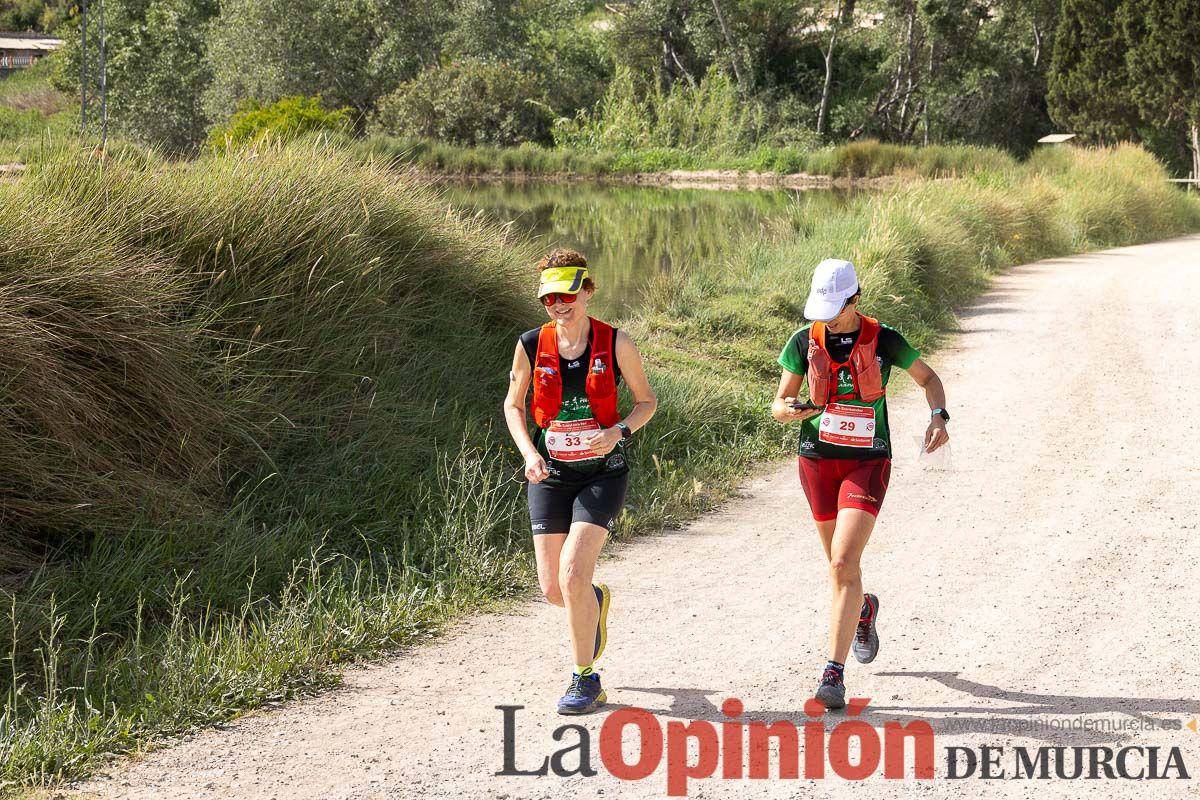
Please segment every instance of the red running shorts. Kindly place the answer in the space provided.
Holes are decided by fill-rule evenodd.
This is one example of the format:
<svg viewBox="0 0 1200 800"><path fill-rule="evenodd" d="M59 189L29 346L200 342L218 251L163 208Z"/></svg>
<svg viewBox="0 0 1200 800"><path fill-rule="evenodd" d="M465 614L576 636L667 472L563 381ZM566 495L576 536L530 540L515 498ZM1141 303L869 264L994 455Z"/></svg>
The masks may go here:
<svg viewBox="0 0 1200 800"><path fill-rule="evenodd" d="M891 458L881 458L866 460L798 457L799 477L815 521L822 522L836 519L839 510L845 508L864 510L877 517L883 501L890 476Z"/></svg>

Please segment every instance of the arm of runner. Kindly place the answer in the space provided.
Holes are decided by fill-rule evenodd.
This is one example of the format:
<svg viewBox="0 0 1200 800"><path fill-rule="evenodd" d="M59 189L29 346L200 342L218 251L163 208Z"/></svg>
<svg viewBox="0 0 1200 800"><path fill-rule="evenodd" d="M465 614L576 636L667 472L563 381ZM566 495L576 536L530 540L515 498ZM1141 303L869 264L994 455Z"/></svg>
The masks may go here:
<svg viewBox="0 0 1200 800"><path fill-rule="evenodd" d="M792 408L791 404L796 402L804 377L785 369L782 372L776 395L772 403L771 410L772 416L778 421L784 423L803 420L821 413L821 409L804 410Z"/></svg>
<svg viewBox="0 0 1200 800"><path fill-rule="evenodd" d="M917 384L923 388L931 411L936 408L945 408L946 402L944 387L939 377L925 362L917 357L907 370ZM933 452L946 443L949 438L945 420L940 416L932 415L924 437L926 452Z"/></svg>
<svg viewBox="0 0 1200 800"><path fill-rule="evenodd" d="M528 357L521 342L518 340L510 373L509 387L503 406L504 415L510 433L525 461L525 476L531 483L537 483L549 476L548 466L531 439L527 426L526 411L526 399L531 382L532 370Z"/></svg>
<svg viewBox="0 0 1200 800"><path fill-rule="evenodd" d="M634 405L630 412L622 421L632 431L636 431L648 423L655 413L657 406L657 398L645 375L639 351L630 338L623 330L618 330L614 347L617 362L620 366L620 372L634 398ZM623 434L619 428L614 427L606 429L589 437L585 443L600 455L605 455L615 448Z"/></svg>

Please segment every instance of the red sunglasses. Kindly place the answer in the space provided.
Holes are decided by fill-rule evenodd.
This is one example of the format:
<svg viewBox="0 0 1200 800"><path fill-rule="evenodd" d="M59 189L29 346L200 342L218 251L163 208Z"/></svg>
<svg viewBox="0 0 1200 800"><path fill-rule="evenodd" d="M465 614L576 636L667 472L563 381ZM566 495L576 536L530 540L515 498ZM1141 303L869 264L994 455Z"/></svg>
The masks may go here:
<svg viewBox="0 0 1200 800"><path fill-rule="evenodd" d="M560 302L569 304L575 302L577 298L577 294L559 293L549 293L541 297L542 304L548 307Z"/></svg>

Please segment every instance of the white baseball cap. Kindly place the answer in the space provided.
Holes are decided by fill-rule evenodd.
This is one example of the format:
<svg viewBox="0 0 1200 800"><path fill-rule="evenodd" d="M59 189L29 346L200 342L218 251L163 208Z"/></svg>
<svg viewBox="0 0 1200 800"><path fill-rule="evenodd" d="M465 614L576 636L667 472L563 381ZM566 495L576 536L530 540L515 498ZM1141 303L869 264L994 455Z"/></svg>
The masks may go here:
<svg viewBox="0 0 1200 800"><path fill-rule="evenodd" d="M846 300L859 291L859 284L853 264L849 261L838 259L826 259L816 266L813 276L810 292L804 308L804 315L807 319L815 321L829 321L838 315L844 306Z"/></svg>

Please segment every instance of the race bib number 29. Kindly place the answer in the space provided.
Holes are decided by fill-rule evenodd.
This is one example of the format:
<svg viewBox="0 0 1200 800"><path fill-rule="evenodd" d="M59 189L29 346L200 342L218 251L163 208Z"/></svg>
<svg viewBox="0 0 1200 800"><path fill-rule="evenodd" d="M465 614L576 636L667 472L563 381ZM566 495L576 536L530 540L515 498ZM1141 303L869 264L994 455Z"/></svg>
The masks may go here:
<svg viewBox="0 0 1200 800"><path fill-rule="evenodd" d="M826 406L819 423L819 439L824 442L838 446L868 448L872 447L876 425L874 408L833 403Z"/></svg>
<svg viewBox="0 0 1200 800"><path fill-rule="evenodd" d="M547 450L552 459L563 462L573 462L597 458L601 456L589 448L585 443L590 436L601 431L595 419L590 419L551 422L546 432L545 439Z"/></svg>

